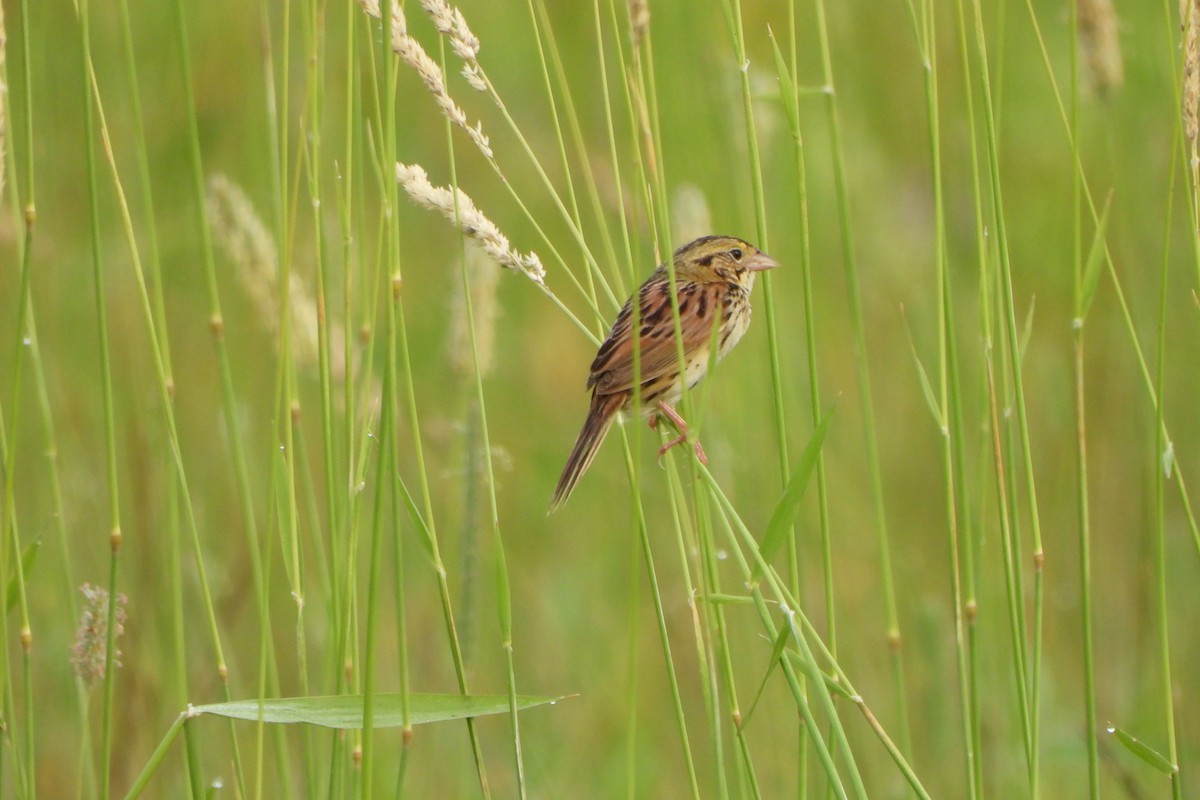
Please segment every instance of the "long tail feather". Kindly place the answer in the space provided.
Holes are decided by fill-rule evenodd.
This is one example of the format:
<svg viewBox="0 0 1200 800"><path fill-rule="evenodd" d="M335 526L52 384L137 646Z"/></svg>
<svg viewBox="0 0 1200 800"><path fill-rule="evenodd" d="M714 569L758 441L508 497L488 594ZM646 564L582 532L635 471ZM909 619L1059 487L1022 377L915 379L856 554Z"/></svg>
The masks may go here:
<svg viewBox="0 0 1200 800"><path fill-rule="evenodd" d="M588 415L573 448L554 492L549 511L552 512L566 502L578 481L591 464L596 454L624 401L624 396L618 395L594 395Z"/></svg>

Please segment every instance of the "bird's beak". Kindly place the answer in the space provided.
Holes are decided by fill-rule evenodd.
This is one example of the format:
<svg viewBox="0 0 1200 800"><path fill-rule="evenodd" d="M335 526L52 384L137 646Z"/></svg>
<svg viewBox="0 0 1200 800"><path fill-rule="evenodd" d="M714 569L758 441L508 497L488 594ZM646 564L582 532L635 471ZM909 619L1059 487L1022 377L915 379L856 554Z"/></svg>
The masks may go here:
<svg viewBox="0 0 1200 800"><path fill-rule="evenodd" d="M744 267L751 271L763 271L774 268L779 266L779 263L768 255L760 251L751 256L745 263Z"/></svg>

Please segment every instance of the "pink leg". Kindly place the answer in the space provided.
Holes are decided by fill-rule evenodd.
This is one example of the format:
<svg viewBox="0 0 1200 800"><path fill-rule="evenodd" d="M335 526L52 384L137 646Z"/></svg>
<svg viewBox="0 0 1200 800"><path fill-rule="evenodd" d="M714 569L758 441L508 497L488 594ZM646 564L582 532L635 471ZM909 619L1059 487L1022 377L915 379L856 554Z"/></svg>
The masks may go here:
<svg viewBox="0 0 1200 800"><path fill-rule="evenodd" d="M675 409L663 401L658 401L657 407L662 416L672 423L678 432L677 436L666 443L659 449L658 454L660 459L673 447L687 441L688 425ZM694 444L694 450L697 458L702 464L707 465L708 461L700 441L696 440ZM650 421L650 428L656 429L659 418L656 414Z"/></svg>

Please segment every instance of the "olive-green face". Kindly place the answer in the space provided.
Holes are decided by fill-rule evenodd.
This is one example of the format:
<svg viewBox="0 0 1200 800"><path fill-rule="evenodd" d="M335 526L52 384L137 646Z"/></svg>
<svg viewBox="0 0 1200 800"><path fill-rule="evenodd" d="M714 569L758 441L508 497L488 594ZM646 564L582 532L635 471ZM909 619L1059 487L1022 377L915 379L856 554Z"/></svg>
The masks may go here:
<svg viewBox="0 0 1200 800"><path fill-rule="evenodd" d="M675 251L674 259L677 278L701 283L721 281L742 283L755 272L776 266L776 262L752 245L736 237L722 236L708 236L694 240Z"/></svg>

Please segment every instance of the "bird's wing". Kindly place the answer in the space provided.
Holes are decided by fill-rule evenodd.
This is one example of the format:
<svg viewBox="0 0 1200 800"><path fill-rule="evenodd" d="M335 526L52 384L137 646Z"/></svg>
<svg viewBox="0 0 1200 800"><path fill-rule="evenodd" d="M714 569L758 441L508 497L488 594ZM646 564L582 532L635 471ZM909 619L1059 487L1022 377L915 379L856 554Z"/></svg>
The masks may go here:
<svg viewBox="0 0 1200 800"><path fill-rule="evenodd" d="M639 292L640 381L643 387L671 377L679 368L669 287L666 276L656 276L642 286ZM630 390L634 383L631 299L622 309L606 341L602 344L592 365L588 385L601 395ZM720 318L722 311L717 284L692 284L678 285L681 330L685 359L690 361L708 347L714 323Z"/></svg>

